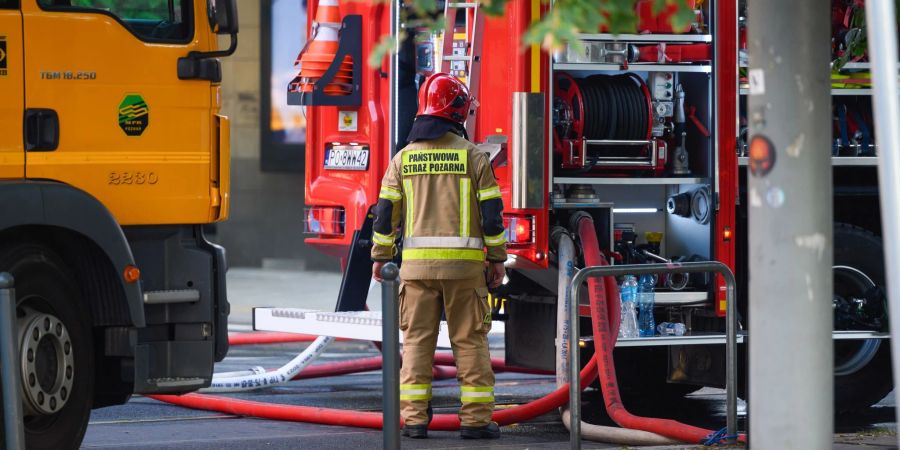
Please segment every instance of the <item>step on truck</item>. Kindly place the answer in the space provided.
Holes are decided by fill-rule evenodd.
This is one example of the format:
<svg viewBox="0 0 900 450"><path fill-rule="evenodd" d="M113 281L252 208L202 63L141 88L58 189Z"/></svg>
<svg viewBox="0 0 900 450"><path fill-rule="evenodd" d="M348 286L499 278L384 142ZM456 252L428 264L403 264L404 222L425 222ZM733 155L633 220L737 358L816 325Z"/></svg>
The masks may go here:
<svg viewBox="0 0 900 450"><path fill-rule="evenodd" d="M225 288L225 251L205 238L205 227L227 218L229 203L229 121L219 113L221 70L217 58L232 54L236 46L237 18L234 0L0 0L0 272L10 272L15 280L17 333L26 447L50 449L78 448L93 408L125 403L132 394L186 393L210 384L214 362L225 358L229 306ZM219 50L217 43L218 34L231 34L231 47Z"/></svg>
<svg viewBox="0 0 900 450"><path fill-rule="evenodd" d="M446 3L443 31L421 26L422 20L381 2L340 1L340 32L333 64L297 77L286 89L287 102L307 109L305 242L342 260L346 272L338 308L361 310L371 268L366 248L371 240L370 208L377 202L380 180L393 154L402 147L415 111L417 82L435 71L448 72L466 81L480 104L467 120L467 134L489 154L502 194L509 251L508 279L500 291L496 319L505 320L506 362L516 366L554 369L558 258L551 232L557 227L568 228L569 218L579 210L593 216L602 251L616 263L718 260L737 273L739 321L748 337L747 320L747 166L753 155L746 142L748 84L746 50L746 2L742 0L684 1L694 12L692 22L679 28L670 23L671 10L654 13L651 1L636 1L637 26L633 33L612 35L606 29L582 30L576 42L550 53L521 39L529 25L544 17L554 5L538 0L509 0L502 16L486 16L475 3ZM846 411L872 406L893 389L885 308L883 264L876 167L879 149L874 140L868 64L853 37L856 20L834 20L833 31L834 62L832 77L833 128L834 146L819 150L832 155L834 184L834 284L835 410ZM705 386L724 386L725 285L721 277L678 274L655 279L655 322L683 323L686 335L620 339L614 356L624 396L677 398ZM385 36L395 36L398 52L374 68L365 64ZM833 2L835 17L857 17L861 2ZM740 396L746 395L746 351L740 352ZM320 0L308 2L310 28ZM585 352L590 350L591 336L582 336Z"/></svg>

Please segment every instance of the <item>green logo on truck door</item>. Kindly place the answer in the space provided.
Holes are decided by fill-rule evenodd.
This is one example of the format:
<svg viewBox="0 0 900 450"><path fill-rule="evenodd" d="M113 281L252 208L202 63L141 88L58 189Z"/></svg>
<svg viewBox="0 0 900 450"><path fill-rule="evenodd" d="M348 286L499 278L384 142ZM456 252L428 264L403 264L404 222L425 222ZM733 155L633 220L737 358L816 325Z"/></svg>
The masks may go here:
<svg viewBox="0 0 900 450"><path fill-rule="evenodd" d="M129 136L140 136L149 124L149 108L147 104L141 96L137 94L129 94L123 99L118 108L118 120L120 128Z"/></svg>

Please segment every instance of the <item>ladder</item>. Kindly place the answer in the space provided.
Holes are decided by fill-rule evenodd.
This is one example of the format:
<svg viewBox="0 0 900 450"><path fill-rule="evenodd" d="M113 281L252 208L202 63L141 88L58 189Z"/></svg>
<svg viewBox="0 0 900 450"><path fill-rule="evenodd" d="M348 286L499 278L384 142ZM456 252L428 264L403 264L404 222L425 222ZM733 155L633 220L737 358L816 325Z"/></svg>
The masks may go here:
<svg viewBox="0 0 900 450"><path fill-rule="evenodd" d="M454 2L447 0L444 7L445 28L443 36L443 50L441 54L441 72L456 74L460 73L459 64L453 63L462 63L465 74L463 78L472 95L477 95L480 81L482 49L482 38L484 27L484 17L480 11L478 2ZM465 38L462 46L454 46L455 25L458 10L465 11L466 22L465 29ZM466 121L465 127L470 136L474 136L474 131L477 108L477 102L473 102Z"/></svg>

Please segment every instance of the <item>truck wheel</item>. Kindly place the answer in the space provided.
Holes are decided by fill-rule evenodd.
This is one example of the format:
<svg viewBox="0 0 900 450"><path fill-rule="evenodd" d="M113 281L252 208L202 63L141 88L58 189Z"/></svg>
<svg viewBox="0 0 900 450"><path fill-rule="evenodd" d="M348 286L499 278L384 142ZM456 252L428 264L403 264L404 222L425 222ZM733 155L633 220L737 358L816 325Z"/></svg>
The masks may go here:
<svg viewBox="0 0 900 450"><path fill-rule="evenodd" d="M83 305L73 277L57 255L41 244L21 243L0 248L0 271L11 272L15 279L20 360L20 371L23 383L22 398L27 449L62 449L77 448L82 440L89 420L94 387L93 380L94 363L91 327L87 310Z"/></svg>
<svg viewBox="0 0 900 450"><path fill-rule="evenodd" d="M869 340L836 340L834 345L835 361L835 387L834 396L836 413L848 412L868 407L879 402L893 389L890 344L888 339L871 339ZM847 298L864 298L864 293L874 285L885 286L885 272L883 264L883 246L880 238L865 230L848 224L834 224L834 267L833 274L835 295Z"/></svg>

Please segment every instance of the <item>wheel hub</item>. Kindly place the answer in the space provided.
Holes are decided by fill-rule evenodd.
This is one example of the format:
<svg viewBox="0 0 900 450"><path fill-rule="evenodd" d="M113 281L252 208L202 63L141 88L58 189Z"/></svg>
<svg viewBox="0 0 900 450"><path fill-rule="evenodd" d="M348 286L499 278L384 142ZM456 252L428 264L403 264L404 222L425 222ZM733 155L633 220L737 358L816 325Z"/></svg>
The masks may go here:
<svg viewBox="0 0 900 450"><path fill-rule="evenodd" d="M866 306L866 300L863 298L865 291L876 286L873 280L863 272L853 267L837 265L833 267L834 281L834 304L847 303L852 304L855 308L860 310ZM867 339L862 341L844 342L835 342L835 376L845 376L857 372L871 362L879 350L881 343L881 339Z"/></svg>
<svg viewBox="0 0 900 450"><path fill-rule="evenodd" d="M21 367L26 412L32 415L49 415L60 411L71 397L74 378L74 351L68 331L64 324L53 315L23 308L26 316L19 318Z"/></svg>

